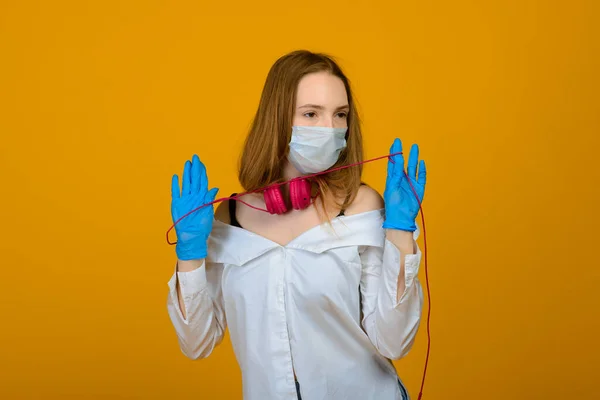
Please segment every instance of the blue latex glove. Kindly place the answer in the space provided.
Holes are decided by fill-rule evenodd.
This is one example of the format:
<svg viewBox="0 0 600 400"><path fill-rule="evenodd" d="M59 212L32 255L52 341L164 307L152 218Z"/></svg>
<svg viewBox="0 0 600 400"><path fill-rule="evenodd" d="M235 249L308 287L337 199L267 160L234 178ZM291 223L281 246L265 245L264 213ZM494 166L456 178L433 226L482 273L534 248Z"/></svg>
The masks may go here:
<svg viewBox="0 0 600 400"><path fill-rule="evenodd" d="M172 178L172 198L171 211L174 224L180 218L195 209L214 200L219 189L214 188L208 192L208 181L205 166L194 153L191 164L187 159L184 168L182 182L182 189L180 194L178 177L175 173ZM214 215L214 208L212 204L199 209L188 215L175 225L175 229L177 236L176 253L178 258L182 260L202 259L207 257L207 240L212 230Z"/></svg>
<svg viewBox="0 0 600 400"><path fill-rule="evenodd" d="M424 194L426 179L426 171L424 159L419 162L418 179L417 176L417 165L419 150L417 144L412 145L409 157L407 177L404 172L404 158L402 153L391 157L388 161L386 187L384 192L385 212L385 220L382 228L395 229L414 232L417 228L415 221L420 209L419 204L415 196L416 191L420 202L422 202ZM390 149L390 153L402 152L402 143L400 139L396 138ZM408 181L409 178L415 193Z"/></svg>

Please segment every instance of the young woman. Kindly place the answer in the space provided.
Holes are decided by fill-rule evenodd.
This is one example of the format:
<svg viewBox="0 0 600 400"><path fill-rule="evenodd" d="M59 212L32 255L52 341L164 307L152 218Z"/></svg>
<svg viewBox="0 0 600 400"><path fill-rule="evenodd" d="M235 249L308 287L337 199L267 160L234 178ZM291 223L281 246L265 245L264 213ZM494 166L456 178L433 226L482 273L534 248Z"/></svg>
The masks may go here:
<svg viewBox="0 0 600 400"><path fill-rule="evenodd" d="M349 167L280 186L281 182L362 161L363 151L359 120L349 81L331 56L296 50L276 60L267 77L257 112L241 156L239 180L247 194L220 203L215 212L210 205L188 215L175 225L177 264L169 282L168 311L183 353L192 360L208 357L229 327L231 342L242 373L244 400L323 399L331 400L408 399L408 394L391 361L403 357L411 348L420 323L424 295L417 275L422 255L416 241L420 232L415 222L419 209L425 186L425 163L421 160L417 174L418 146L412 146L405 175L403 155L389 157L384 198L361 181L362 166ZM177 174L172 179L172 215L174 223L190 211L215 200L218 188L209 189L206 170L196 154L184 166L181 191ZM391 146L391 154L403 151L399 138Z"/></svg>

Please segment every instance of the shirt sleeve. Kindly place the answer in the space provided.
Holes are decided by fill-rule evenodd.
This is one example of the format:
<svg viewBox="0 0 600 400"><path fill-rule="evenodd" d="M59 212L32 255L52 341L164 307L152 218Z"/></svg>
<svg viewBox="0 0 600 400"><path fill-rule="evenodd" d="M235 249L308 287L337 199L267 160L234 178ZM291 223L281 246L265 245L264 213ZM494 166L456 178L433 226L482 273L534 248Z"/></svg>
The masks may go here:
<svg viewBox="0 0 600 400"><path fill-rule="evenodd" d="M414 244L417 250L415 254L408 254L404 256L404 265L405 273L403 294L397 299L398 284L401 254L397 247L386 238L383 247L373 246L365 246L361 252L362 269L360 290L362 301L362 326L373 344L383 356L392 359L400 359L408 353L412 346L419 327L423 305L423 290L418 278L418 274L421 257L421 251L416 241L419 234L418 230L413 233Z"/></svg>
<svg viewBox="0 0 600 400"><path fill-rule="evenodd" d="M221 285L221 280L223 269L223 264L209 262L205 261L199 268L188 272L178 272L176 268L168 283L169 291L167 298L167 308L170 319L175 330L182 353L190 359L199 359L208 357L216 346L221 343L227 325L225 315ZM176 286L177 281L179 281L186 314L185 319L180 308Z"/></svg>

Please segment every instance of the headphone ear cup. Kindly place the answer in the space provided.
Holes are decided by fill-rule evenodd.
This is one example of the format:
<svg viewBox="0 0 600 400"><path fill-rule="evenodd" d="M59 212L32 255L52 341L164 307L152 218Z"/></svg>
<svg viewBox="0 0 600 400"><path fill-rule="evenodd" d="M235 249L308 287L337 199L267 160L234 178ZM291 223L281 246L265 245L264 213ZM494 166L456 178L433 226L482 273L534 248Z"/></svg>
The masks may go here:
<svg viewBox="0 0 600 400"><path fill-rule="evenodd" d="M310 182L306 179L300 179L302 180L292 181L289 186L291 202L294 209L299 210L307 208L310 204L311 200L311 186Z"/></svg>
<svg viewBox="0 0 600 400"><path fill-rule="evenodd" d="M263 194L265 203L268 211L272 214L282 214L286 212L287 208L284 201L279 188L280 187L274 186L265 189Z"/></svg>

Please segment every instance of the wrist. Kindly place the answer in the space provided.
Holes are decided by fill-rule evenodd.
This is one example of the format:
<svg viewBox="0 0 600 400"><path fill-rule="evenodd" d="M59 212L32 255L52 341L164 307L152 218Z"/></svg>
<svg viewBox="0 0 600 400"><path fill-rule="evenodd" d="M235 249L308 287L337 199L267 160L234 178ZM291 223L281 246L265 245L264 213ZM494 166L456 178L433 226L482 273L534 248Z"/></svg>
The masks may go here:
<svg viewBox="0 0 600 400"><path fill-rule="evenodd" d="M415 254L415 249L413 236L413 232L409 231L393 229L387 229L386 232L386 238L396 246L402 254Z"/></svg>
<svg viewBox="0 0 600 400"><path fill-rule="evenodd" d="M190 272L195 270L202 266L203 262L204 264L204 259L200 259L184 260L179 259L177 263L177 272Z"/></svg>
<svg viewBox="0 0 600 400"><path fill-rule="evenodd" d="M389 240L396 241L412 241L413 237L413 232L411 231L396 229L386 229L386 233L385 231L386 236Z"/></svg>

